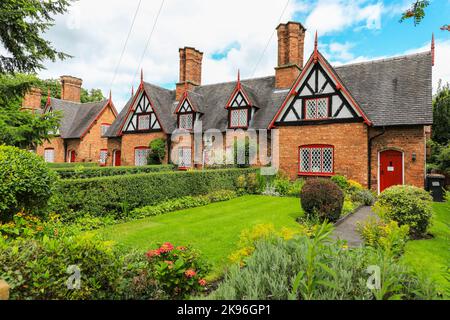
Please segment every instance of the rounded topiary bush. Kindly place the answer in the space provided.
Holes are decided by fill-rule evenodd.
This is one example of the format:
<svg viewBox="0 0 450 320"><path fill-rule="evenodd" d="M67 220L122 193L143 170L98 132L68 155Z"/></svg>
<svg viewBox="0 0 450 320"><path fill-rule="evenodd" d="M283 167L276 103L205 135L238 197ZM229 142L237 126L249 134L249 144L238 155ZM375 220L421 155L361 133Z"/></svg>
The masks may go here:
<svg viewBox="0 0 450 320"><path fill-rule="evenodd" d="M420 188L412 186L394 186L385 190L379 195L378 200L375 204L374 209L377 214L383 218L389 220L393 220L399 223L399 225L408 225L410 228L410 235L415 238L423 237L427 232L428 227L430 226L432 215L432 198L428 192Z"/></svg>
<svg viewBox="0 0 450 320"><path fill-rule="evenodd" d="M335 183L327 179L308 179L302 189L300 195L302 207L308 217L317 217L321 220L327 220L333 222L338 220L341 213L344 200L344 193Z"/></svg>
<svg viewBox="0 0 450 320"><path fill-rule="evenodd" d="M14 147L8 146L0 146L0 221L7 221L11 219L14 214L23 211L37 215L41 215L43 210L47 205L49 199L52 195L57 178L56 173L49 169L43 159L31 152Z"/></svg>

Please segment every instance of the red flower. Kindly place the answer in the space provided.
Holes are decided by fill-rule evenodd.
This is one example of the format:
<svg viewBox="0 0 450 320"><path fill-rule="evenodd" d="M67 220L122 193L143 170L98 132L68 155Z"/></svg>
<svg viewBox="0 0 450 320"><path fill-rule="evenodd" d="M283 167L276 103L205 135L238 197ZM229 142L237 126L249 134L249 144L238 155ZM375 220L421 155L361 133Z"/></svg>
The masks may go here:
<svg viewBox="0 0 450 320"><path fill-rule="evenodd" d="M195 276L196 274L196 272L194 270L190 269L188 269L185 273L185 275L186 277L191 278Z"/></svg>
<svg viewBox="0 0 450 320"><path fill-rule="evenodd" d="M175 248L174 247L170 242L168 242L164 243L159 249L161 253L166 253L171 251Z"/></svg>
<svg viewBox="0 0 450 320"><path fill-rule="evenodd" d="M199 285L203 287L206 286L207 283L205 279L201 279L199 280L198 281Z"/></svg>
<svg viewBox="0 0 450 320"><path fill-rule="evenodd" d="M155 249L157 250L151 250L146 253L148 254L146 254L149 259L155 256L159 256L161 253L159 249Z"/></svg>

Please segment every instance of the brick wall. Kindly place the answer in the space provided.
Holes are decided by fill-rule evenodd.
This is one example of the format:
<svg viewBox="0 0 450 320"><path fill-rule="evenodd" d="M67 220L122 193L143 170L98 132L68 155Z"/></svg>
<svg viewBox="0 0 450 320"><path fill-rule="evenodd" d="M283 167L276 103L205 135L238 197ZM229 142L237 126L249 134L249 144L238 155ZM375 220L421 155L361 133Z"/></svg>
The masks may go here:
<svg viewBox="0 0 450 320"><path fill-rule="evenodd" d="M120 150L121 152L121 140L123 140L119 137L120 138L108 138L107 144L108 154L107 162L107 166L112 166L113 164L113 155L115 150ZM120 164L123 165L123 163Z"/></svg>
<svg viewBox="0 0 450 320"><path fill-rule="evenodd" d="M371 174L372 190L377 190L378 184L378 152L388 149L392 149L404 152L404 173L405 184L412 185L423 188L424 187L425 171L425 153L426 148L425 131L424 126L414 126L412 127L398 127L386 128L386 132L382 135L374 139L372 143L371 164ZM374 136L383 131L380 129L370 129L370 135ZM412 161L413 153L416 153L416 160Z"/></svg>
<svg viewBox="0 0 450 320"><path fill-rule="evenodd" d="M123 134L122 139L121 153L122 155L122 165L127 166L134 166L135 162L135 148L138 147L149 146L149 143L153 140L159 138L167 139L166 133L162 132L154 132L152 133L128 134ZM166 151L166 159L167 157L167 150ZM167 142L165 147L167 148Z"/></svg>
<svg viewBox="0 0 450 320"><path fill-rule="evenodd" d="M298 177L299 158L298 160L298 149L300 145L317 144L329 144L334 146L334 163L335 173L343 175L360 183L366 187L368 184L367 177L368 165L367 126L362 123L339 123L333 124L279 127L279 155L280 169L286 173L292 180Z"/></svg>

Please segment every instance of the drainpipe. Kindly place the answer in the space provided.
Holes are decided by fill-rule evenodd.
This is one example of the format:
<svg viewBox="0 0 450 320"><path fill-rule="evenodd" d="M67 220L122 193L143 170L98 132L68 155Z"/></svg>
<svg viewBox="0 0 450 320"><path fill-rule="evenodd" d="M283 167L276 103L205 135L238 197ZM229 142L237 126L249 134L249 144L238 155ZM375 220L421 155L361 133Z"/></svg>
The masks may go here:
<svg viewBox="0 0 450 320"><path fill-rule="evenodd" d="M64 148L64 162L67 162L67 142L64 138L63 142Z"/></svg>
<svg viewBox="0 0 450 320"><path fill-rule="evenodd" d="M171 160L171 156L170 158L171 152L171 136L169 133L167 136L167 164L170 164Z"/></svg>
<svg viewBox="0 0 450 320"><path fill-rule="evenodd" d="M371 190L372 183L371 182L371 166L372 162L371 158L372 150L372 141L376 138L381 136L385 134L386 130L384 125L383 127L383 131L380 133L372 137L368 138L368 189ZM368 130L368 137L371 135L369 134L370 130Z"/></svg>

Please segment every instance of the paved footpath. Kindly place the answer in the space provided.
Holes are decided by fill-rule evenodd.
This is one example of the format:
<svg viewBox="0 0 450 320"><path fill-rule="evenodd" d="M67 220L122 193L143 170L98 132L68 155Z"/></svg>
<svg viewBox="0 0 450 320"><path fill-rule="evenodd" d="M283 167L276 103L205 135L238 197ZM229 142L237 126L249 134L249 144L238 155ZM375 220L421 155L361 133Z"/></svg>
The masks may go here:
<svg viewBox="0 0 450 320"><path fill-rule="evenodd" d="M332 236L333 238L338 239L347 240L348 246L353 247L358 246L362 244L362 240L357 230L357 222L363 222L367 220L369 216L375 216L370 207L368 206L364 206L354 213L349 216L343 221L340 224L336 226Z"/></svg>

